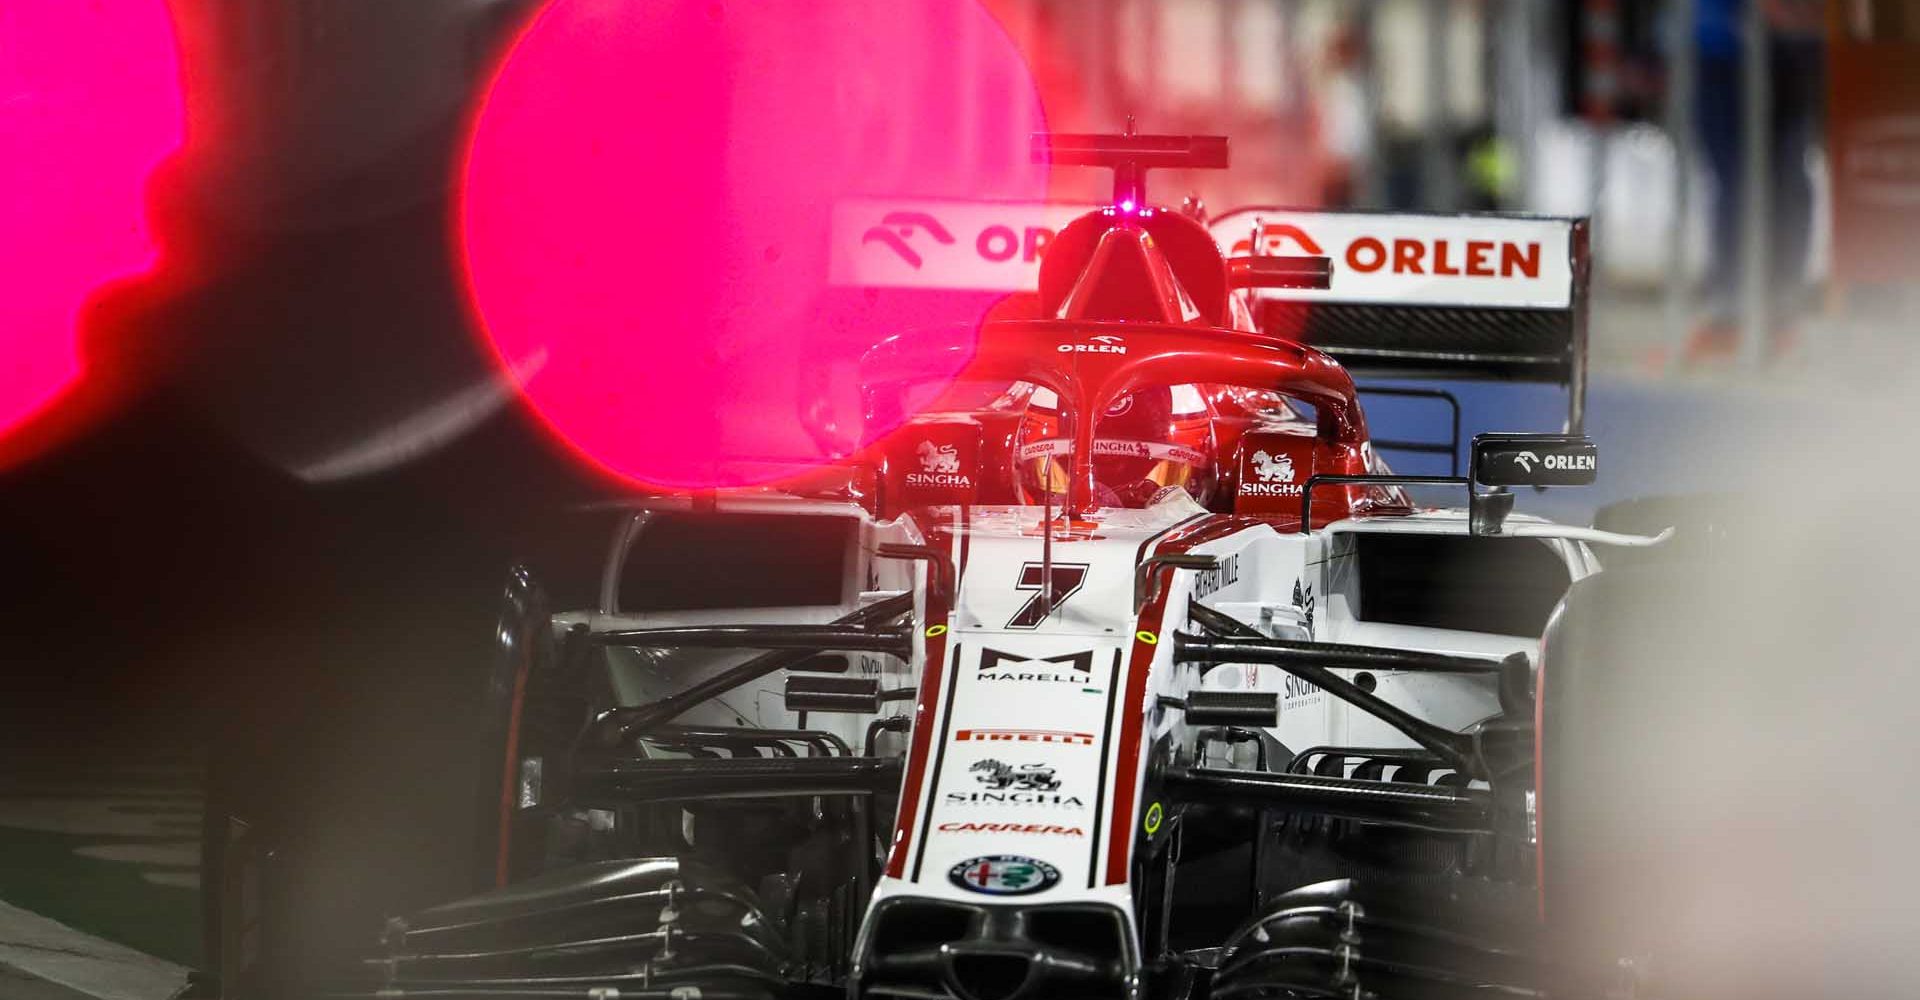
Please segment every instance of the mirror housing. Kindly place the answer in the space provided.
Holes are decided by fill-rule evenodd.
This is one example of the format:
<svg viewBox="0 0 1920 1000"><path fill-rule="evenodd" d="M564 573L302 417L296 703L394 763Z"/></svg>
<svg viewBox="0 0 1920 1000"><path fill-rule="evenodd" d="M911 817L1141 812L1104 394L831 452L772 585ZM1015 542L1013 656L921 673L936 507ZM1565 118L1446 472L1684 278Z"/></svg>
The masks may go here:
<svg viewBox="0 0 1920 1000"><path fill-rule="evenodd" d="M1470 494L1469 531L1475 535L1499 535L1515 500L1508 487L1533 487L1590 486L1597 478L1597 447L1584 435L1554 434L1492 433L1478 435L1472 440L1468 482ZM1489 493L1477 490L1481 486L1490 488Z"/></svg>
<svg viewBox="0 0 1920 1000"><path fill-rule="evenodd" d="M1591 485L1597 478L1597 448L1589 438L1581 435L1535 434L1484 434L1474 437L1469 475L1475 484L1491 487L1550 487Z"/></svg>
<svg viewBox="0 0 1920 1000"><path fill-rule="evenodd" d="M1235 289L1262 288L1277 289L1327 289L1331 287L1333 267L1331 258L1322 256L1275 256L1258 255L1227 258L1229 288Z"/></svg>

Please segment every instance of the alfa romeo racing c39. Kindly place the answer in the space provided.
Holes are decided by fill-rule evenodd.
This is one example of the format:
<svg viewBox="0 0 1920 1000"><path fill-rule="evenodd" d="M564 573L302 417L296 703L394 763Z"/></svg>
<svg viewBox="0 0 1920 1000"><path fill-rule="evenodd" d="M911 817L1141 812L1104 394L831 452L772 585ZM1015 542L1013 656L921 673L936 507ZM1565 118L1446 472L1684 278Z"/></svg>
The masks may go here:
<svg viewBox="0 0 1920 1000"><path fill-rule="evenodd" d="M1514 489L1585 484L1598 473L1583 423L1586 226L1577 220L1240 210L1214 219L1147 201L1148 169L1226 166L1226 141L1215 136L1036 136L1036 156L1115 170L1114 198L1067 222L989 320L970 330L905 330L869 350L859 372L867 419L892 431L821 476L784 488L638 497L621 506L593 607L550 610L532 568L510 574L492 682L476 893L389 921L363 966L323 992L378 997L577 997L1126 998L1578 996L1605 989L1603 972L1556 966L1549 946L1556 861L1578 856L1578 830L1555 841L1553 725L1540 649L1557 605L1609 547L1654 541L1514 514ZM1444 475L1396 476L1384 456L1418 443L1374 441L1351 373L1530 379L1568 387L1569 424L1550 434L1482 435L1461 455L1456 408ZM895 240L848 240L850 280L882 284L940 261L897 253ZM218 959L230 995L277 988L233 948ZM252 848L233 844L213 877L244 899ZM857 231L938 207L873 205L848 209ZM209 940L238 940L242 910L228 908ZM1444 392L1393 390L1448 406Z"/></svg>

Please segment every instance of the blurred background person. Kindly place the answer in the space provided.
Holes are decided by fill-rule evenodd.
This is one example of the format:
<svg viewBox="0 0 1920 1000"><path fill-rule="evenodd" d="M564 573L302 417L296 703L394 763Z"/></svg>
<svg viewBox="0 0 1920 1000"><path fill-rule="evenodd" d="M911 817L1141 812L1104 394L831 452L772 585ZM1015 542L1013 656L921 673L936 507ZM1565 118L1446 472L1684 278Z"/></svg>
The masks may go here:
<svg viewBox="0 0 1920 1000"><path fill-rule="evenodd" d="M1816 140L1824 90L1824 5L1822 0L1697 0L1692 40L1698 51L1697 129L1703 157L1713 182L1709 193L1710 239L1704 294L1706 318L1688 341L1684 359L1694 364L1730 361L1739 349L1738 321L1744 241L1743 100L1744 20L1748 3L1759 3L1765 26L1765 51L1756 55L1767 60L1769 206L1766 239L1772 327L1766 353L1773 358L1792 350L1800 316L1808 304L1808 257L1813 226L1814 188L1806 159Z"/></svg>
<svg viewBox="0 0 1920 1000"><path fill-rule="evenodd" d="M1364 41L1355 25L1341 22L1331 30L1331 36L1325 47L1325 61L1320 93L1320 131L1327 162L1322 183L1321 204L1332 209L1357 204L1364 162L1374 147L1373 119L1366 95Z"/></svg>

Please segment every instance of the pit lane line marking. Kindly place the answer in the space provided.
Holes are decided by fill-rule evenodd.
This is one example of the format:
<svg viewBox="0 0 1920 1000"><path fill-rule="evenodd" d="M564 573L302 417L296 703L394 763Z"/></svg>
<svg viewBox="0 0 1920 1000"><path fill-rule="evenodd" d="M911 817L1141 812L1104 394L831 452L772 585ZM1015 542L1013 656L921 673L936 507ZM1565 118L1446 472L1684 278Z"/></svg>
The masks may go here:
<svg viewBox="0 0 1920 1000"><path fill-rule="evenodd" d="M186 981L187 968L90 935L24 909L0 902L0 967L100 1000L164 1000L179 991Z"/></svg>

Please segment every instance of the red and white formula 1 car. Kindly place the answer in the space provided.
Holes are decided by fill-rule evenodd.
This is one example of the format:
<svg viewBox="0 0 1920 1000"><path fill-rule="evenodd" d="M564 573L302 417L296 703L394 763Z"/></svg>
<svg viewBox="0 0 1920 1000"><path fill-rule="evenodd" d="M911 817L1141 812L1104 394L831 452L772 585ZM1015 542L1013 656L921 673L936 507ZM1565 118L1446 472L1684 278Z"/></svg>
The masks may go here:
<svg viewBox="0 0 1920 1000"><path fill-rule="evenodd" d="M1050 230L995 221L1004 206L844 205L835 277L852 285L1003 287L1015 292L977 332L906 331L871 350L860 372L870 419L902 428L855 458L833 487L638 499L620 514L595 607L550 613L529 570L514 572L501 625L485 800L488 891L391 922L370 971L325 991L378 997L862 997L963 998L1580 995L1585 970L1556 973L1536 934L1556 858L1554 760L1538 752L1556 720L1537 659L1551 614L1573 583L1598 571L1597 547L1654 541L1512 514L1513 487L1584 485L1596 477L1595 449L1582 435L1586 229L1579 220L1245 211L1207 220L1147 202L1142 175L1155 166L1226 166L1221 138L1133 135L1036 137L1041 156L1116 170L1114 200ZM1566 433L1483 436L1471 443L1468 475L1396 477L1382 461L1345 361L1364 370L1562 382L1572 401ZM231 994L273 988L237 952L219 960ZM244 899L252 854L234 849L208 877ZM1418 506L1412 489L1449 491L1456 507ZM245 933L215 907L213 942Z"/></svg>

